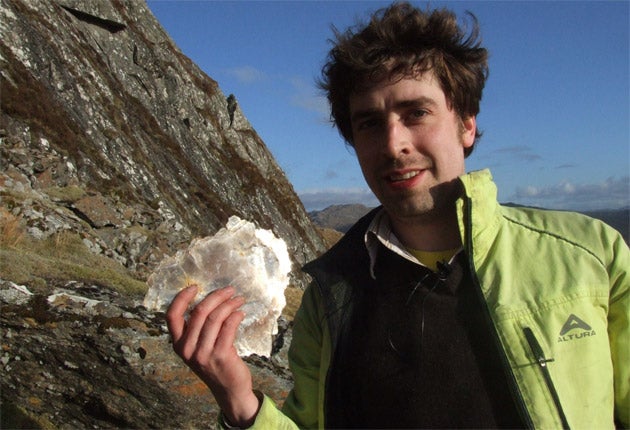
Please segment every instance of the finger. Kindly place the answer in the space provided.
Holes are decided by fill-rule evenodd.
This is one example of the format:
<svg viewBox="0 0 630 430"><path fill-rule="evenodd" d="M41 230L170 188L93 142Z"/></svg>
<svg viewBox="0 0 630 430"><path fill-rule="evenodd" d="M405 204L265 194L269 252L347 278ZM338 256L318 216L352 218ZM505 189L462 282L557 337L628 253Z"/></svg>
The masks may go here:
<svg viewBox="0 0 630 430"><path fill-rule="evenodd" d="M233 287L229 286L218 290L214 290L198 303L190 313L189 324L190 326L197 325L199 329L201 328L209 314L215 310L219 306L233 297L235 290Z"/></svg>
<svg viewBox="0 0 630 430"><path fill-rule="evenodd" d="M233 348L238 328L241 323L244 319L246 315L243 311L235 311L225 321L221 329L220 334L215 343L215 348L220 354L232 348Z"/></svg>
<svg viewBox="0 0 630 430"><path fill-rule="evenodd" d="M243 297L237 296L223 303L212 312L207 318L199 335L198 349L197 353L200 358L207 357L212 353L215 348L217 340L223 335L223 328L227 320L246 302Z"/></svg>
<svg viewBox="0 0 630 430"><path fill-rule="evenodd" d="M184 316L190 304L195 297L198 290L197 286L193 285L179 292L172 301L167 311L166 318L169 331L174 341L179 340L183 334L186 324Z"/></svg>
<svg viewBox="0 0 630 430"><path fill-rule="evenodd" d="M193 308L188 319L185 330L180 339L182 345L176 348L180 351L180 355L188 357L198 348L199 340L199 336L204 326L208 323L215 324L219 327L222 325L224 319L228 316L231 311L226 311L225 307L232 297L235 291L234 287L225 287L225 288L214 291L207 296ZM214 332L216 337L217 328Z"/></svg>

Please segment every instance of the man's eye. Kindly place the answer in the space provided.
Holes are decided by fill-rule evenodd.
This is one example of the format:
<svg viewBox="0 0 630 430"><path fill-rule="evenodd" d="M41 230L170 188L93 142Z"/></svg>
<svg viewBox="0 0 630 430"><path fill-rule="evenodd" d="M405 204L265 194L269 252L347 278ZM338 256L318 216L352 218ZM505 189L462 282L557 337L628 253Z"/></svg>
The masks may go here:
<svg viewBox="0 0 630 430"><path fill-rule="evenodd" d="M377 125L378 121L375 119L364 119L366 120L362 120L357 123L356 128L358 130L365 130L373 127Z"/></svg>
<svg viewBox="0 0 630 430"><path fill-rule="evenodd" d="M428 113L424 110L419 109L412 111L411 116L414 118L421 118L427 114Z"/></svg>

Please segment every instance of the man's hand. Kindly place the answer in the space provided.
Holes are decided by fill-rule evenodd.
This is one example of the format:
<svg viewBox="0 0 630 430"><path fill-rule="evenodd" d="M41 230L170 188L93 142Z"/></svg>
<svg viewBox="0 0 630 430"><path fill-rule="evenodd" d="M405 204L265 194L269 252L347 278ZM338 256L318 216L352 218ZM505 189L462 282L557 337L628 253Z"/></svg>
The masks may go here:
<svg viewBox="0 0 630 430"><path fill-rule="evenodd" d="M254 421L260 405L260 401L253 392L251 374L248 367L238 355L233 344L238 326L246 315L238 309L245 303L244 297L234 296L234 288L228 287L212 292L191 311L187 321L185 316L188 308L197 293L197 287L193 286L181 291L172 302L166 315L168 327L172 337L174 350L193 371L205 382L212 392L229 424L241 427L249 427Z"/></svg>

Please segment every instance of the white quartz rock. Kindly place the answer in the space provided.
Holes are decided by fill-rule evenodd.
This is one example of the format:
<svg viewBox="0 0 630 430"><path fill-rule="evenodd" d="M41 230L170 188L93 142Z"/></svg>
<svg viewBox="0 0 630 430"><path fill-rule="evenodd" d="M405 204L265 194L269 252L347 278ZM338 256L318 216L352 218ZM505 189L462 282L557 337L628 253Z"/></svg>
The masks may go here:
<svg viewBox="0 0 630 430"><path fill-rule="evenodd" d="M229 285L235 287L237 294L245 297L246 302L241 309L246 315L239 328L235 342L235 346L240 357L255 354L269 357L272 346L272 334L277 334L277 321L285 304L284 290L288 284L291 263L285 242L276 236L269 230L257 229L253 223L231 216L225 228L218 231L214 236L193 240L188 248L180 251L174 256L165 258L148 279L149 288L142 305L151 310L166 310L176 294L188 285L196 285L200 288L194 304L202 300L206 295L215 290Z"/></svg>

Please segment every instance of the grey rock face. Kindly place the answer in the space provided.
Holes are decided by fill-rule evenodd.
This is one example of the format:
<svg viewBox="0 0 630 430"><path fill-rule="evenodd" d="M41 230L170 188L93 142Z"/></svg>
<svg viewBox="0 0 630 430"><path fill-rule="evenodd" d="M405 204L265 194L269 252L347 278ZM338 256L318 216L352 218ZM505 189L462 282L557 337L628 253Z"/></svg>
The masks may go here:
<svg viewBox="0 0 630 430"><path fill-rule="evenodd" d="M2 428L54 428L65 429L88 428L214 428L219 409L207 387L175 355L162 317L135 306L132 300L106 288L79 282L70 282L59 285L47 285L52 290L33 289L0 280L0 366L3 376L0 380ZM281 357L287 354L280 351L273 361L254 356L246 359L255 384L280 404L293 384ZM275 341L283 344L283 338L278 336Z"/></svg>
<svg viewBox="0 0 630 430"><path fill-rule="evenodd" d="M308 218L292 187L266 147L236 105L232 123L224 95L216 83L179 51L142 1L2 0L0 11L0 54L2 95L1 150L0 172L35 189L80 186L91 196L87 201L76 200L65 205L77 217L99 229L123 228L146 222L145 226L171 234L170 241L173 248L195 237L213 234L233 215L253 221L261 228L270 229L286 241L297 268L323 250L323 243ZM143 248L146 254L153 243L135 238L119 240L105 233L106 249ZM119 257L132 269L141 259L123 255ZM296 269L293 284L305 285L304 277Z"/></svg>
<svg viewBox="0 0 630 430"><path fill-rule="evenodd" d="M4 373L0 381L0 428L211 428L219 412L208 389L173 352L163 316L140 307L138 294L148 276L163 258L185 247L193 238L213 235L234 215L268 229L286 242L293 263L292 286L303 287L307 281L298 268L325 248L288 181L235 102L229 111L225 96L215 83L177 49L141 0L0 0L0 367ZM256 386L281 405L292 385L287 366L287 351L291 338L291 322L281 318L279 334L274 337L271 358L253 356L246 358Z"/></svg>

